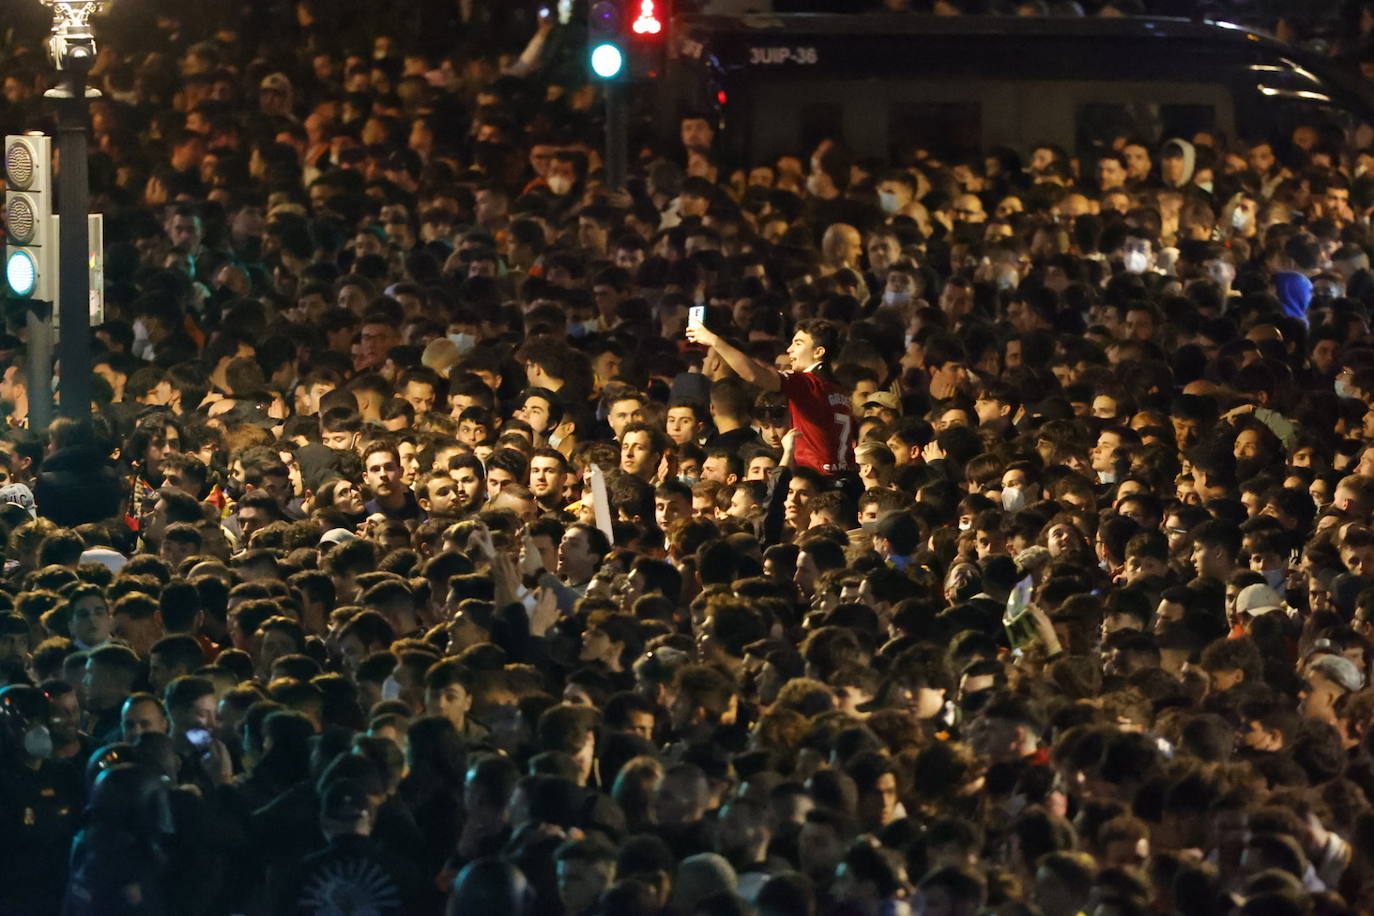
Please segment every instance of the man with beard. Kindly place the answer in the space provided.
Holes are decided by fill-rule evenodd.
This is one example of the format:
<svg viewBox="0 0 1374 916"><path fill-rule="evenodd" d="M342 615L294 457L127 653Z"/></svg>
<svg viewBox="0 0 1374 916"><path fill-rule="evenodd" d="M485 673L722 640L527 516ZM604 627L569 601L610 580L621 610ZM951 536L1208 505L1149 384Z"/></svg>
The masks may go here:
<svg viewBox="0 0 1374 916"><path fill-rule="evenodd" d="M569 470L567 460L558 450L551 448L538 448L533 453L530 462L529 488L543 511L557 511L563 504L563 495Z"/></svg>
<svg viewBox="0 0 1374 916"><path fill-rule="evenodd" d="M436 472L422 477L416 488L418 502L421 509L432 519L437 517L452 518L460 514L461 497L458 486L450 474Z"/></svg>
<svg viewBox="0 0 1374 916"><path fill-rule="evenodd" d="M371 515L379 513L393 521L422 521L426 514L419 504L414 494L402 484L400 458L397 449L389 443L377 442L364 448L364 482L373 494L372 498L365 506L367 513Z"/></svg>

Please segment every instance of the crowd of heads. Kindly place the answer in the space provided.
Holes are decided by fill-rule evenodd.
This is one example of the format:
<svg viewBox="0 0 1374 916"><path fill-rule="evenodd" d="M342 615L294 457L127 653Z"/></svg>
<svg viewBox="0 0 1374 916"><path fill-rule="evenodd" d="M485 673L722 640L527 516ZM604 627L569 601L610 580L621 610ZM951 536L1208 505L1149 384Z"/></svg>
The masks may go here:
<svg viewBox="0 0 1374 916"><path fill-rule="evenodd" d="M311 0L239 11L127 1L103 22L92 112L92 200L105 219L105 318L94 331L92 415L31 428L43 374L28 362L18 308L0 340L0 525L7 547L0 587L0 913L313 913L363 900L377 912L674 916L1292 914L1368 913L1374 900L1374 346L1371 341L1374 150L1332 124L1305 121L1268 137L1103 135L1084 147L957 152L935 135L885 161L856 155L839 135L769 161L729 161L715 114L688 110L665 139L636 121L628 187L610 188L601 164L598 90L586 82L577 30L520 3L325 8ZM800 407L773 371L820 373L840 396L854 470L831 475L794 452ZM38 42L6 48L6 123L42 126L47 73ZM697 313L719 347L688 342Z"/></svg>

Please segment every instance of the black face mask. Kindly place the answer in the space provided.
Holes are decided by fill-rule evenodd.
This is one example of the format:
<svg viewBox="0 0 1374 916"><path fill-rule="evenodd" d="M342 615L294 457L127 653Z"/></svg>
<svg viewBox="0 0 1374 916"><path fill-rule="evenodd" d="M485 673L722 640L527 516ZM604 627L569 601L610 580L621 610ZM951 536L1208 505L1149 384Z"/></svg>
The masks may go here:
<svg viewBox="0 0 1374 916"><path fill-rule="evenodd" d="M1236 463L1236 480L1243 481L1250 480L1273 464L1269 461L1260 457L1239 459Z"/></svg>
<svg viewBox="0 0 1374 916"><path fill-rule="evenodd" d="M228 286L219 286L212 290L206 301L206 306L220 306L224 303L233 298L235 294Z"/></svg>
<svg viewBox="0 0 1374 916"><path fill-rule="evenodd" d="M959 704L961 715L965 720L976 715L986 706L993 696L995 689L990 688L964 694L960 699Z"/></svg>
<svg viewBox="0 0 1374 916"><path fill-rule="evenodd" d="M230 475L226 474L223 478L223 491L232 499L237 500L244 494L244 483Z"/></svg>

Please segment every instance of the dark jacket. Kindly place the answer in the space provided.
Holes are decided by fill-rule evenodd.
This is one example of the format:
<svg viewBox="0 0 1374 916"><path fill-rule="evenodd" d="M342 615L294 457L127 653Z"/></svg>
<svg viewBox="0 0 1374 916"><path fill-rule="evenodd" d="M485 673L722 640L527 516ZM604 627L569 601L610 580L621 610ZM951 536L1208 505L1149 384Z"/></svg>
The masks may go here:
<svg viewBox="0 0 1374 916"><path fill-rule="evenodd" d="M121 482L111 461L95 447L83 445L60 449L45 459L41 466L34 489L37 512L62 527L73 527L80 524L111 519L119 513L123 495Z"/></svg>
<svg viewBox="0 0 1374 916"><path fill-rule="evenodd" d="M339 901L347 901L353 905L353 911L398 916L416 913L415 904L424 887L424 880L418 869L408 860L391 852L382 844L368 837L350 835L334 837L322 849L285 868L275 887L271 911L275 914L312 914L341 912Z"/></svg>

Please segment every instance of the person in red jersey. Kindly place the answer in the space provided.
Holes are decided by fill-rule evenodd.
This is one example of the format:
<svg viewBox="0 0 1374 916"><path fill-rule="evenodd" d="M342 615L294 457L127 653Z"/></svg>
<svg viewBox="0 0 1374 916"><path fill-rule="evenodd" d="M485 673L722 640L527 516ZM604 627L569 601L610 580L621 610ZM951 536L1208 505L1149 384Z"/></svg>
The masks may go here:
<svg viewBox="0 0 1374 916"><path fill-rule="evenodd" d="M854 466L853 453L854 420L849 394L838 385L829 369L829 356L838 349L839 335L837 326L822 318L801 321L786 352L792 369L781 371L746 354L703 325L692 325L686 330L689 341L713 348L723 361L746 382L769 391L780 391L787 397L791 422L796 434L793 456L794 465L811 468L830 479L850 474Z"/></svg>

